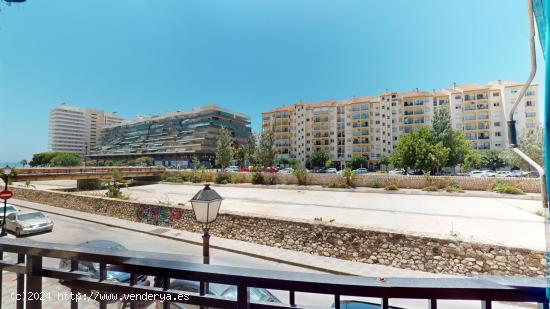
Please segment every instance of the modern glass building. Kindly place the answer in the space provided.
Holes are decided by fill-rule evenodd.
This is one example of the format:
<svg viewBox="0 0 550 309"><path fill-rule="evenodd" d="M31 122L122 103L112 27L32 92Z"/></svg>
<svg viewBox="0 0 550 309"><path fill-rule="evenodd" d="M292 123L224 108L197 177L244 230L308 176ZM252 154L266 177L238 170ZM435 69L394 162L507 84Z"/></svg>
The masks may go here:
<svg viewBox="0 0 550 309"><path fill-rule="evenodd" d="M250 117L243 114L223 109L212 104L186 112L178 111L152 116L142 117L116 125L106 127L102 130L100 144L93 151L89 158L98 162L105 161L131 160L143 156L152 157L155 161L155 165L160 165L176 167L188 167L195 156L202 163L214 163L215 157L216 145L221 127L225 127L232 133L234 146L246 142L251 133Z"/></svg>

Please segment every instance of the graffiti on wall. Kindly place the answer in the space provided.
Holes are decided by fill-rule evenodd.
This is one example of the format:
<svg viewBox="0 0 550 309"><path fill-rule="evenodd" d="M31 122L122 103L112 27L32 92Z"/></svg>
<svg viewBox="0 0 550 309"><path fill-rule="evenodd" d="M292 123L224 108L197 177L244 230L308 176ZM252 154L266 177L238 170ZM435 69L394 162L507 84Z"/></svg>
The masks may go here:
<svg viewBox="0 0 550 309"><path fill-rule="evenodd" d="M162 207L150 205L142 206L136 207L136 217L138 222L140 222L155 225L165 226L169 226L172 221L181 219L183 216L182 210L173 208Z"/></svg>

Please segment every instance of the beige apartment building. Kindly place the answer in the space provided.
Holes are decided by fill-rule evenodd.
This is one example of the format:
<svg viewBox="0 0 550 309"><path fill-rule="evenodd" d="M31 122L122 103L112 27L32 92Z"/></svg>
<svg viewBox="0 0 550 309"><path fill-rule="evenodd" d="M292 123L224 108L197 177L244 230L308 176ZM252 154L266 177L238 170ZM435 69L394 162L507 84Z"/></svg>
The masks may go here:
<svg viewBox="0 0 550 309"><path fill-rule="evenodd" d="M82 156L86 155L89 151L97 146L100 140L101 131L104 127L120 123L124 120L115 113L110 113L98 110L75 107L63 103L59 106L55 107L50 110L49 121L49 151L74 153Z"/></svg>
<svg viewBox="0 0 550 309"><path fill-rule="evenodd" d="M400 137L422 126L429 126L435 112L442 107L449 110L453 128L463 131L475 149L482 150L494 149L501 150L505 148L507 135L506 116L516 99L523 85L519 83L506 81L492 81L485 85L474 84L458 85L438 91L421 91L417 89L409 92L394 92L387 90L377 96L369 97L356 97L341 101L329 100L316 103L301 102L262 113L262 130L273 130L275 138L275 145L279 158L297 159L302 165L313 151L321 150L329 154L335 164L343 164L355 156L368 157L370 166L376 164L380 157L390 155ZM532 130L539 126L538 103L538 85L532 84L515 114L519 135Z"/></svg>

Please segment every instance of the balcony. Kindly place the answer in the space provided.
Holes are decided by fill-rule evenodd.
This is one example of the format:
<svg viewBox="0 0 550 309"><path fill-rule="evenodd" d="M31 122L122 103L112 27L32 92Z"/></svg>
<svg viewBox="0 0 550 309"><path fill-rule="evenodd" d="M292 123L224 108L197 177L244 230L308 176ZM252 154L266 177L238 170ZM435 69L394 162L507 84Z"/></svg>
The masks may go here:
<svg viewBox="0 0 550 309"><path fill-rule="evenodd" d="M1 294L38 295L43 292L43 279L61 280L75 292L79 290L98 291L98 299L103 299L102 295L130 299L124 303L134 308L143 303L142 296L152 296L156 299L172 299L171 303L179 303L214 308L249 309L261 309L302 308L296 303L295 292L332 295L335 309L341 308L341 296L379 298L379 308L389 308L389 299L425 299L428 308L436 309L440 300L478 300L482 308L491 308L493 302L500 301L505 302L538 303L541 308L548 308L546 297L546 280L542 278L521 278L492 276L463 278L380 278L277 271L198 264L195 257L147 252L125 251L87 248L71 245L38 242L30 240L2 238L0 242L0 251L17 254L17 262L2 261L3 271L17 274L15 285ZM224 297L198 292L189 292L171 288L170 279L181 279L200 283L201 291L206 290L207 283L216 283L235 286L235 297ZM252 302L250 298L250 288L261 288L287 291L289 303ZM42 308L40 297L17 298L17 308ZM53 268L42 265L45 258L70 259L70 269ZM114 282L107 279L107 270L130 273L129 283ZM88 261L99 265L99 278L94 278L90 272L79 269L78 261ZM153 286L137 282L137 277L153 279ZM78 308L79 303L75 297L70 302L70 308ZM107 308L107 302L99 301L99 308ZM171 307L168 301L161 303L164 309ZM4 281L1 288L6 287L10 282Z"/></svg>

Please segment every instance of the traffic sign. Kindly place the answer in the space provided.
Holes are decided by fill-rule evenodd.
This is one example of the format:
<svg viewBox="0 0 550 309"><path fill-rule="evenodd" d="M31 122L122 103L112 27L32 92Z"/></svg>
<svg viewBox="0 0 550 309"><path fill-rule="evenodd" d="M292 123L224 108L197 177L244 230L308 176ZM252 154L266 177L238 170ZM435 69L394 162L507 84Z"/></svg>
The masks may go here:
<svg viewBox="0 0 550 309"><path fill-rule="evenodd" d="M11 198L12 198L13 194L13 192L8 190L2 190L4 191L0 191L0 199L7 200Z"/></svg>

